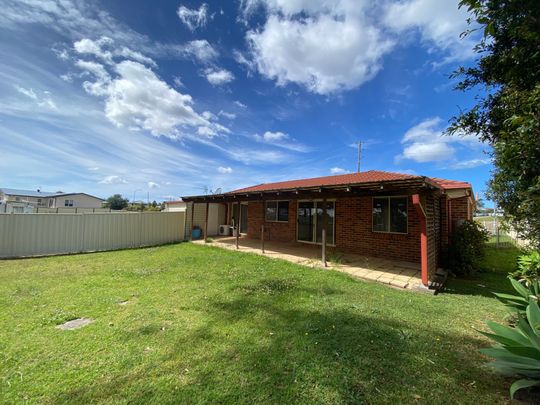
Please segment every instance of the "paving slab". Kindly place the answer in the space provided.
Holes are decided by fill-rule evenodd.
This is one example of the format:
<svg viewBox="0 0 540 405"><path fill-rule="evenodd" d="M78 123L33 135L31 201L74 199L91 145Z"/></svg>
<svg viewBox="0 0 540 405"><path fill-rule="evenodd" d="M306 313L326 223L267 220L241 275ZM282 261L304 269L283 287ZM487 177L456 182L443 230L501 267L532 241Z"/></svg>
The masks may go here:
<svg viewBox="0 0 540 405"><path fill-rule="evenodd" d="M65 330L72 330L79 329L93 322L94 321L93 319L85 318L79 318L77 319L71 320L57 326L58 329Z"/></svg>

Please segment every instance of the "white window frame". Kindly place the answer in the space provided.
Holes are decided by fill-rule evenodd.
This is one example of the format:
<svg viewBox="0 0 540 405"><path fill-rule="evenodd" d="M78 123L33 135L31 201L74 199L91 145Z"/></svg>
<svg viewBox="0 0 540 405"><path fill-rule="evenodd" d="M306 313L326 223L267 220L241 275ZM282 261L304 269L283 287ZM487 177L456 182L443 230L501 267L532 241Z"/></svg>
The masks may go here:
<svg viewBox="0 0 540 405"><path fill-rule="evenodd" d="M290 201L288 200L265 200L264 205L265 203L265 208L264 213L265 213L264 217L264 221L266 222L287 223L289 222L290 214ZM277 219L279 218L279 202L286 202L288 206L288 209L287 220L285 221ZM267 219L267 206L269 202L275 202L276 204L276 219L274 220Z"/></svg>
<svg viewBox="0 0 540 405"><path fill-rule="evenodd" d="M391 234L404 235L408 234L408 230L409 210L408 212L409 204L409 196L399 195L401 196L382 196L372 197L371 210L372 232L377 233ZM390 200L398 198L405 199L406 203L407 220L406 223L406 232L400 232L390 231L391 227L391 209ZM373 205L375 199L388 199L388 231L382 231L374 229L373 213Z"/></svg>
<svg viewBox="0 0 540 405"><path fill-rule="evenodd" d="M65 199L64 206L65 207L73 207L74 205L74 200L72 199L68 200L70 199Z"/></svg>

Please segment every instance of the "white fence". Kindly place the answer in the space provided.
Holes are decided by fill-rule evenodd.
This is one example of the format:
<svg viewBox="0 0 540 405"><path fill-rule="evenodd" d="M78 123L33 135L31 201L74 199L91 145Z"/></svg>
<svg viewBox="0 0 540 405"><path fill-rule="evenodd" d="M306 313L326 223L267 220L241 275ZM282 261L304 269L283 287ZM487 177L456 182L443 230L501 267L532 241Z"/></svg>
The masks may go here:
<svg viewBox="0 0 540 405"><path fill-rule="evenodd" d="M26 214L0 214L0 258L34 256L110 250L156 245L180 241L184 240L185 212L126 212L112 213Z"/></svg>

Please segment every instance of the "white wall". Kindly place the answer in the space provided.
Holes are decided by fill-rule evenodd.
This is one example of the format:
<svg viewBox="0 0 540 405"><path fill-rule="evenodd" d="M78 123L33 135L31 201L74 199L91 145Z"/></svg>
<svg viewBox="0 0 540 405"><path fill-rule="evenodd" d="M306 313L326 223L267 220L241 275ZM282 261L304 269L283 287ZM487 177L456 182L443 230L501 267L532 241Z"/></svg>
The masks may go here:
<svg viewBox="0 0 540 405"><path fill-rule="evenodd" d="M208 221L208 236L215 236L219 234L219 225L225 224L226 220L225 216L226 208L224 204L214 203L209 204ZM191 224L191 219L192 203L188 203L186 211L186 238L189 238L191 230L194 226L198 226L204 232L205 221L206 217L206 203L195 203L194 207L193 224Z"/></svg>
<svg viewBox="0 0 540 405"><path fill-rule="evenodd" d="M60 208L65 207L65 200L73 200L73 208L102 208L102 200L85 194L71 194L73 195L59 196L55 197L55 203L54 208Z"/></svg>

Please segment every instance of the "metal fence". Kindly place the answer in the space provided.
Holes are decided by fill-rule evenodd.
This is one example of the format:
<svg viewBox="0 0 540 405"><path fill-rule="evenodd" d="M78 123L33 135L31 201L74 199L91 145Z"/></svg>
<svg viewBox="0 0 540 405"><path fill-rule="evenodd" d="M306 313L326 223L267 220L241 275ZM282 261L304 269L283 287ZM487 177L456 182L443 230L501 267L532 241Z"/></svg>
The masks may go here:
<svg viewBox="0 0 540 405"><path fill-rule="evenodd" d="M185 212L113 212L108 213L10 214L0 214L0 258L22 257L111 250L164 244L184 240Z"/></svg>
<svg viewBox="0 0 540 405"><path fill-rule="evenodd" d="M517 247L521 248L527 246L527 241L518 237L520 236L507 225L502 222L500 218L495 216L496 217L481 217L475 219L479 222L486 228L490 235L487 245L493 247L500 248Z"/></svg>

